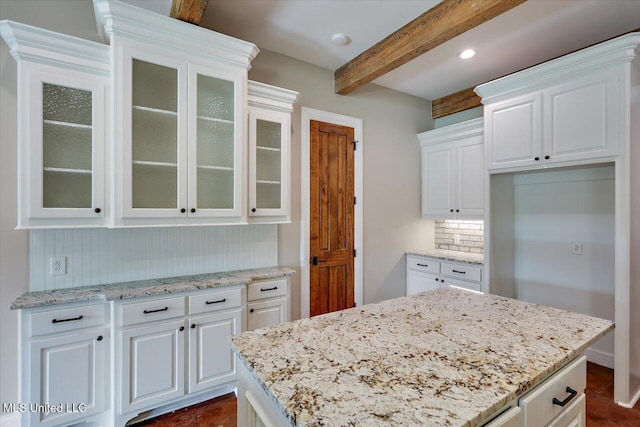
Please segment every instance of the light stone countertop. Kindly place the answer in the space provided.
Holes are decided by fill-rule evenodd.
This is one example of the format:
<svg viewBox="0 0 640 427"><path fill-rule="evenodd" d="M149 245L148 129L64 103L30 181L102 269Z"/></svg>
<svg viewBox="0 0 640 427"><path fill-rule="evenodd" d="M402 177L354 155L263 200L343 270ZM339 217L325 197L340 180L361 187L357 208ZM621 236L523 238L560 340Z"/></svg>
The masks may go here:
<svg viewBox="0 0 640 427"><path fill-rule="evenodd" d="M579 355L587 347L614 327L613 322L493 295L483 295L450 288L395 299L267 328L246 332L232 337L232 345L241 360L293 426L387 426L410 425L433 426L475 426Z"/></svg>
<svg viewBox="0 0 640 427"><path fill-rule="evenodd" d="M11 305L10 309L21 309L89 301L113 301L169 294L229 286L247 284L253 281L293 275L296 271L287 267L271 267L269 268L262 268L204 274L118 283L103 285L87 286L45 291L27 292L16 299Z"/></svg>
<svg viewBox="0 0 640 427"><path fill-rule="evenodd" d="M438 249L432 249L430 250L415 250L407 251L406 254L411 255L432 257L447 261L451 261L482 265L484 264L484 255L475 253Z"/></svg>

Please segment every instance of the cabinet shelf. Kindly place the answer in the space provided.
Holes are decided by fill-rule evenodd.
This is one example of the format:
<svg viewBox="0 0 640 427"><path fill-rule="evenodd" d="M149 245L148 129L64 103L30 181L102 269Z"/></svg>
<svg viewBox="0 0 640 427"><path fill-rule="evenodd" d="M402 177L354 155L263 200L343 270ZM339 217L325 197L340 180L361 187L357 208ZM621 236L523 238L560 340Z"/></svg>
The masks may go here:
<svg viewBox="0 0 640 427"><path fill-rule="evenodd" d="M261 150L275 152L281 152L281 150L280 148L276 148L263 146L256 146L257 151L258 150Z"/></svg>
<svg viewBox="0 0 640 427"><path fill-rule="evenodd" d="M175 111L171 111L167 110L148 107L136 105L134 105L131 107L135 110L168 115L175 116L179 114Z"/></svg>
<svg viewBox="0 0 640 427"><path fill-rule="evenodd" d="M234 125L234 121L232 120L222 119L204 116L197 116L198 119L210 122L221 123Z"/></svg>
<svg viewBox="0 0 640 427"><path fill-rule="evenodd" d="M178 166L177 163L162 162L148 161L134 160L132 163L135 165L151 166L170 167L174 167L174 168Z"/></svg>
<svg viewBox="0 0 640 427"><path fill-rule="evenodd" d="M202 165L198 165L197 167L198 169L213 170L230 171L234 171L234 167L216 166Z"/></svg>
<svg viewBox="0 0 640 427"><path fill-rule="evenodd" d="M282 184L281 183L280 181L260 180L256 180L256 183L261 184L278 185Z"/></svg>
<svg viewBox="0 0 640 427"><path fill-rule="evenodd" d="M61 126L74 128L83 129L92 129L92 125L81 124L79 123L68 122L52 120L43 120L44 124L52 125L57 126Z"/></svg>
<svg viewBox="0 0 640 427"><path fill-rule="evenodd" d="M49 167L45 167L43 168L44 172L74 174L91 175L93 170L79 169L63 168Z"/></svg>

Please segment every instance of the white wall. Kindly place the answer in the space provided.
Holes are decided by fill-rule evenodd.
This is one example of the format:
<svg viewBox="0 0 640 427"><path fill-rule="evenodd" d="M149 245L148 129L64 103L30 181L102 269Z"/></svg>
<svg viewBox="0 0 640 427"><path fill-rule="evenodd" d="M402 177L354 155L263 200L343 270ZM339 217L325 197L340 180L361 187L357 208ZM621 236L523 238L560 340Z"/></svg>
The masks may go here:
<svg viewBox="0 0 640 427"><path fill-rule="evenodd" d="M429 102L371 84L346 97L335 95L333 91L333 72L277 54L263 51L254 62L250 75L251 79L300 91L302 98L293 115L292 156L292 225L279 226L279 265L299 266L300 234L300 105L362 118L364 122L365 165L364 176L364 293L365 303L403 295L405 276L404 250L433 246L433 221L420 219L420 156L416 134L433 128ZM0 152L1 156L0 209L0 402L15 402L19 401L18 378L18 328L17 313L8 310L8 305L20 294L29 290L28 232L12 230L16 223L17 130L16 125L16 65L5 44L0 42ZM91 0L0 0L0 19L8 19L99 42L96 30ZM293 277L293 319L300 314L299 275Z"/></svg>
<svg viewBox="0 0 640 427"><path fill-rule="evenodd" d="M363 119L364 129L364 220L364 302L368 303L404 295L405 281L405 250L434 247L434 221L420 219L420 152L416 133L433 128L430 102L371 84L367 85L348 96L335 95L333 88L333 72L325 69L278 54L263 50L254 61L249 74L250 79L298 91L301 95L301 100L296 107L292 117L292 224L279 226L279 258L281 265L299 266L300 252L300 176L301 106L318 109ZM300 273L292 281L293 297L292 318L300 317Z"/></svg>
<svg viewBox="0 0 640 427"><path fill-rule="evenodd" d="M604 167L521 174L514 177L515 209L515 279L516 295L518 299L604 318L614 320L614 230L615 186L614 167ZM605 359L601 363L612 364L614 348L613 334L609 334L592 347ZM582 255L572 254L572 242L582 242Z"/></svg>

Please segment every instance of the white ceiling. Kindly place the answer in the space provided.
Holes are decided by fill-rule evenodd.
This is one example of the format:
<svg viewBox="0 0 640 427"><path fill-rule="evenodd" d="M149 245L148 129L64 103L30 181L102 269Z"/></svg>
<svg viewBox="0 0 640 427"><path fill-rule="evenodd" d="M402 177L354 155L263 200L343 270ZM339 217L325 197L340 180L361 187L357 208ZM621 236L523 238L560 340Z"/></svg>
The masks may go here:
<svg viewBox="0 0 640 427"><path fill-rule="evenodd" d="M529 0L523 4L447 42L393 71L375 80L376 84L427 99L435 99L562 55L640 27L640 0ZM279 53L329 69L334 70L441 1L437 0L211 0L200 25L207 28L255 43L260 48ZM129 3L167 15L170 9L171 0L124 0ZM331 36L336 33L346 33L353 40L348 46L339 47L332 44ZM468 46L478 51L473 59L462 61L456 56Z"/></svg>

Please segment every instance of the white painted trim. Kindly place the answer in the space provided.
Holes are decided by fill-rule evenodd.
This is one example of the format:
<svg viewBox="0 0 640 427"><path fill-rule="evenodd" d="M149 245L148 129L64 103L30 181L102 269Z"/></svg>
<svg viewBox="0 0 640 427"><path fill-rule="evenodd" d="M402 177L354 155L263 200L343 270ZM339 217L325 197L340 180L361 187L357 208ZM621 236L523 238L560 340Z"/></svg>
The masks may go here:
<svg viewBox="0 0 640 427"><path fill-rule="evenodd" d="M0 416L0 427L20 427L21 425L21 414L18 412L13 412L15 413L10 413Z"/></svg>
<svg viewBox="0 0 640 427"><path fill-rule="evenodd" d="M310 194L310 120L316 120L354 128L354 137L358 144L354 161L355 196L357 200L354 215L354 248L357 253L354 263L354 296L357 307L363 305L363 257L364 253L363 242L363 208L364 204L363 189L363 162L364 156L363 123L362 119L305 107L301 107L301 114L301 215L300 221L301 231L300 260L301 274L301 318L307 318L310 314L310 270L309 266L310 248L310 226L309 222L310 212L309 200Z"/></svg>
<svg viewBox="0 0 640 427"><path fill-rule="evenodd" d="M619 406L630 409L634 407L636 403L640 400L640 388L635 395L631 400L630 403L618 402L617 403Z"/></svg>
<svg viewBox="0 0 640 427"><path fill-rule="evenodd" d="M614 356L613 354L591 348L587 348L584 352L585 356L586 356L588 361L610 369L614 369Z"/></svg>

